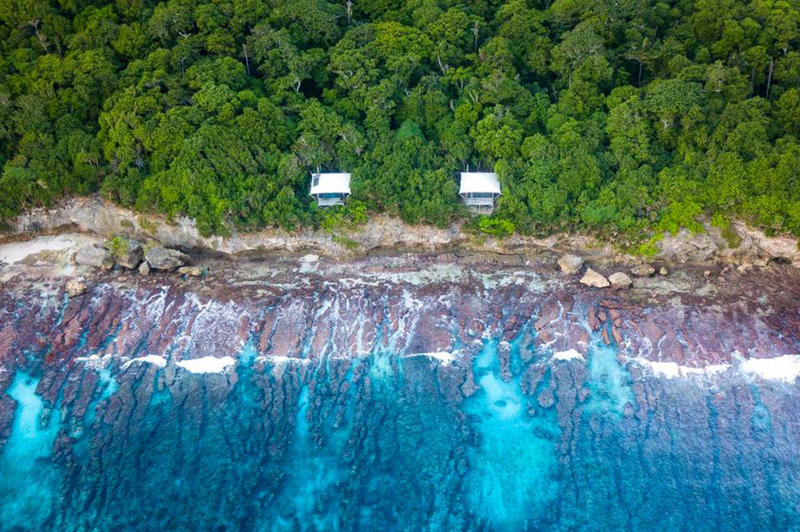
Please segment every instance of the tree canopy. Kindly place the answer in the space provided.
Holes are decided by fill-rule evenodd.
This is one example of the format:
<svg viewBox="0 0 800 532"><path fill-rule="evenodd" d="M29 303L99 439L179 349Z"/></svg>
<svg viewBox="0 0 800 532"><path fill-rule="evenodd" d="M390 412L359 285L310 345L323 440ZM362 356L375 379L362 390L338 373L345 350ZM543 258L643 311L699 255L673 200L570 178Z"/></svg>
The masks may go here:
<svg viewBox="0 0 800 532"><path fill-rule="evenodd" d="M114 0L0 0L0 221L30 207L49 205L63 197L98 192L128 208L194 218L205 235L275 226L324 225L324 217L308 195L309 172L319 168L353 173L351 211L361 220L365 211L394 213L407 222L443 225L467 214L457 196L457 173L468 168L497 171L504 190L493 215L475 226L489 234L538 233L579 227L621 235L637 235L651 229L696 228L699 215L724 221L736 216L771 230L800 234L800 0Z"/></svg>

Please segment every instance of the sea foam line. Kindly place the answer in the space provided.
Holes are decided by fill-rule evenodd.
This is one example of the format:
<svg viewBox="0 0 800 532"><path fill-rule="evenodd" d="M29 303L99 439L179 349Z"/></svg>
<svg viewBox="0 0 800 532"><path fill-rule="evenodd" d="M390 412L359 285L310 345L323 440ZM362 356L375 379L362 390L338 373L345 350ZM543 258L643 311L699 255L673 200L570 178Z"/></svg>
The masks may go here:
<svg viewBox="0 0 800 532"><path fill-rule="evenodd" d="M657 377L670 379L679 378L706 377L714 377L730 371L736 371L752 378L756 377L766 380L793 383L800 375L800 355L793 354L770 358L753 358L740 361L737 365L725 364L710 365L699 368L680 365L674 362L656 362L641 358L633 358L628 360L648 369Z"/></svg>

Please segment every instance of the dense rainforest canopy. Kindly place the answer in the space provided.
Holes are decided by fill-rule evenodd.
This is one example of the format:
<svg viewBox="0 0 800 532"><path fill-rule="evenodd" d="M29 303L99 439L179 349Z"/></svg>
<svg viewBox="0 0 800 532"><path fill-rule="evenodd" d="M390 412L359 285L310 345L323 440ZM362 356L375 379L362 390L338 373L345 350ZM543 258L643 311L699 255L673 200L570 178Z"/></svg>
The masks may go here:
<svg viewBox="0 0 800 532"><path fill-rule="evenodd" d="M580 227L621 235L696 226L698 216L708 216L723 228L732 215L770 229L800 234L800 0L128 0L0 0L0 219L63 197L96 192L141 211L194 217L205 234L272 226L293 227L326 223L308 195L310 169L352 171L353 200L339 218L389 211L409 222L445 224L465 213L457 197L456 172L467 169L495 169L505 190L493 217L480 226L487 231L530 233Z"/></svg>

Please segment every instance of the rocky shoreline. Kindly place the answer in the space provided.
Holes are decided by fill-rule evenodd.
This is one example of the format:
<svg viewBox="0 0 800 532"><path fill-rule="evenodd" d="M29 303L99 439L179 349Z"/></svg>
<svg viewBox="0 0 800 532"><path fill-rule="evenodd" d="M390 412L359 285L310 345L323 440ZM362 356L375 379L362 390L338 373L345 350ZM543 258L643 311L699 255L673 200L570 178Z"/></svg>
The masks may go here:
<svg viewBox="0 0 800 532"><path fill-rule="evenodd" d="M137 527L141 530L375 529L400 519L413 529L498 530L600 530L582 519L604 511L606 527L633 530L788 530L798 524L796 478L800 455L796 417L800 371L800 271L787 260L767 260L744 267L735 261L616 260L589 252L571 258L557 246L496 250L458 246L434 247L434 252L391 250L338 257L296 248L227 253L171 248L178 240L127 240L118 232L68 232L61 230L0 244L0 339L0 519L24 529L69 531ZM710 508L736 516L737 528L719 524ZM153 269L164 256L182 259ZM140 508L133 523L124 508ZM419 508L447 509L432 514Z"/></svg>
<svg viewBox="0 0 800 532"><path fill-rule="evenodd" d="M272 229L248 233L233 233L228 236L202 237L191 219L179 218L170 222L159 216L140 214L119 207L96 196L84 198L72 198L51 209L35 209L12 221L5 235L0 234L0 244L35 234L77 230L109 239L119 235L141 241L155 240L168 247L195 252L251 257L277 253L313 253L336 260L349 260L371 254L388 254L401 252L444 253L451 251L529 256L539 253L576 254L596 262L634 266L643 262L643 258L625 254L608 242L601 241L589 235L555 235L545 238L528 237L516 235L502 239L468 234L460 223L444 229L427 226L408 226L397 219L383 216L373 216L366 226L329 232L305 229L294 232ZM797 239L786 236L769 237L741 222L732 222L728 240L711 223L704 224L705 232L693 234L684 229L675 235L666 234L656 245L657 251L649 260L672 264L719 264L745 268L762 266L770 261L786 262L800 268L800 247ZM735 236L736 248L729 245L731 235Z"/></svg>
<svg viewBox="0 0 800 532"><path fill-rule="evenodd" d="M204 255L189 256L156 244L117 239L126 248L122 258L108 250L109 241L69 233L76 245L35 252L10 265L0 265L0 285L9 305L18 293L35 300L46 296L58 303L63 293L81 307L111 297L104 305L116 306L131 293L143 292L144 301L164 290L180 298L197 297L211 304L232 304L242 313L260 297L305 308L294 324L295 330L283 332L290 344L273 346L276 356L287 357L298 349L306 327L381 329L384 316L409 311L410 303L401 301L399 293L414 295L465 293L464 301L453 298L450 306L424 304L415 310L414 323L435 323L450 315L447 335L440 332L441 326L407 333L429 352L447 351L480 338L484 329L508 339L519 333L522 323L536 317L537 344L559 352L574 350L586 356L587 336L595 332L622 347L626 358L672 362L693 367L734 363L733 357L783 356L800 352L800 272L791 265L774 261L746 269L726 265L688 264L666 268L664 261L628 267L553 253L510 255L471 251L439 253L400 253L370 256L343 262L314 255L275 255L246 260ZM351 315L346 323L317 324L331 297L355 298L357 308L370 308L390 293L393 304L377 315ZM376 350L374 330L371 343L361 337L358 350L353 338L333 348L333 352L364 354ZM230 327L237 332L223 352L233 354L251 337L253 322ZM522 295L532 304L510 320L501 308ZM467 307L478 304L478 316L497 316L466 328L463 320L477 312ZM8 360L13 343L5 342L7 352L0 352L0 360ZM80 330L93 328L89 322L75 325ZM290 314L289 309L274 308L276 314ZM0 258L4 248L20 244L0 245ZM176 261L160 262L167 255ZM400 353L410 346L395 346Z"/></svg>
<svg viewBox="0 0 800 532"><path fill-rule="evenodd" d="M712 505L733 513L771 496L774 502L757 514L739 516L740 530L790 529L794 522L792 480L798 462L796 412L800 323L797 270L781 263L742 273L733 267L705 277L703 268L684 266L665 276L634 277L632 289L591 288L560 272L554 255L515 265L488 262L492 256L399 254L341 262L307 255L246 261L201 256L193 262L207 271L204 278L122 269L106 270L35 258L0 269L0 509L6 522L39 530L78 531L87 527L188 530L214 526L219 530L300 529L312 522L344 530L375 530L401 516L411 529L423 529L434 519L444 530L519 530L531 523L546 531L595 530L580 517L600 512L599 500L625 501L604 515L617 528L640 529L674 518L702 529L715 530L713 515L699 509ZM447 511L431 517L415 509L429 504L433 492ZM34 419L33 443L22 445L20 420ZM80 277L86 289L68 298L65 284ZM661 501L643 508L631 502L645 498ZM666 481L655 485L644 480L655 474ZM130 505L137 506L136 522L128 520ZM603 276L614 273L592 263ZM693 464L684 471L669 464Z"/></svg>

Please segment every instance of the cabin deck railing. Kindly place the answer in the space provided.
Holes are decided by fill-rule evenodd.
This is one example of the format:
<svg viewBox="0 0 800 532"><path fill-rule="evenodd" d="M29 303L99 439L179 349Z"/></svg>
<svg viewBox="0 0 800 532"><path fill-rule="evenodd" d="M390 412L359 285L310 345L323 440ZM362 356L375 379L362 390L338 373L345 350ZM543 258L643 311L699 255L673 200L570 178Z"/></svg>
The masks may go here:
<svg viewBox="0 0 800 532"><path fill-rule="evenodd" d="M463 201L465 201L466 205L479 207L486 206L490 206L490 207L494 205L494 198L467 198Z"/></svg>
<svg viewBox="0 0 800 532"><path fill-rule="evenodd" d="M343 198L318 198L317 200L319 206L330 206L343 205L344 203Z"/></svg>

